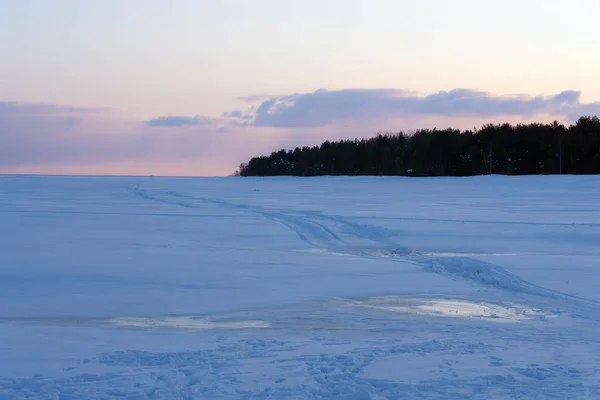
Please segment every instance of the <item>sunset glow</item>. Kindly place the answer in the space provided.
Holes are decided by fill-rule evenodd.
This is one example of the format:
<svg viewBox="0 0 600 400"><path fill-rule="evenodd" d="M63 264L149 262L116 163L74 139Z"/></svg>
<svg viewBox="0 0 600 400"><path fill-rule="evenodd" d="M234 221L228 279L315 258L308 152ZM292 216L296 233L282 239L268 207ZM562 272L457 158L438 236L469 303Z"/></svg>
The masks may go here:
<svg viewBox="0 0 600 400"><path fill-rule="evenodd" d="M379 132L434 127L471 128L488 122L553 121L570 122L582 115L600 114L600 53L594 51L600 39L595 20L600 4L592 0L561 1L547 0L489 2L428 0L419 2L388 0L369 1L181 0L108 0L100 2L26 0L0 0L0 44L5 62L0 63L0 173L227 175L249 157L289 147L317 144L326 139L369 137Z"/></svg>

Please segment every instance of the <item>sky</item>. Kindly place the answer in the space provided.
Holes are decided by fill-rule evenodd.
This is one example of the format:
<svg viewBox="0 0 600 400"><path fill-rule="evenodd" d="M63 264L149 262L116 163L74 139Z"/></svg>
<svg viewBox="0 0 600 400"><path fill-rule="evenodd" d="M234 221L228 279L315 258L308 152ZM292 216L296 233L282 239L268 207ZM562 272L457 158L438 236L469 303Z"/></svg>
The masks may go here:
<svg viewBox="0 0 600 400"><path fill-rule="evenodd" d="M248 158L284 148L318 144L325 140L369 137L379 132L439 127L473 128L488 122L573 121L581 115L600 115L600 31L595 20L600 8L598 0L516 0L492 1L470 0L107 0L0 0L0 173L155 175L229 175Z"/></svg>

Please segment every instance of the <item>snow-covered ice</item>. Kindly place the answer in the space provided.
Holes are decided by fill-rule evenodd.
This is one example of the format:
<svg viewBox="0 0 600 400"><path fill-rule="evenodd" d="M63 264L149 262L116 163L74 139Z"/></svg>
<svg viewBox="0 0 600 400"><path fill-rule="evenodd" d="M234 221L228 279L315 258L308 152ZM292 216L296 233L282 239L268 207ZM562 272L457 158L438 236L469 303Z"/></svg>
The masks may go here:
<svg viewBox="0 0 600 400"><path fill-rule="evenodd" d="M289 178L184 178L0 176L0 399L160 399L454 399L599 399L600 391L600 176L557 176L436 178L350 177Z"/></svg>

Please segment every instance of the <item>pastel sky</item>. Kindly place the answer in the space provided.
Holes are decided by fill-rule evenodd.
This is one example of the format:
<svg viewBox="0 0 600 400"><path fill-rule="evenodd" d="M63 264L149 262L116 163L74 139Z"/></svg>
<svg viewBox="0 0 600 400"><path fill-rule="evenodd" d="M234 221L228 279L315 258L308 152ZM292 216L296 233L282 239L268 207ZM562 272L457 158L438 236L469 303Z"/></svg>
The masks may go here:
<svg viewBox="0 0 600 400"><path fill-rule="evenodd" d="M280 148L317 144L327 139L368 137L381 131L411 130L422 127L472 128L488 122L557 121L568 123L582 115L600 115L600 31L597 24L600 2L596 0L409 0L50 0L0 0L0 173L207 175L228 175L253 155L267 154Z"/></svg>

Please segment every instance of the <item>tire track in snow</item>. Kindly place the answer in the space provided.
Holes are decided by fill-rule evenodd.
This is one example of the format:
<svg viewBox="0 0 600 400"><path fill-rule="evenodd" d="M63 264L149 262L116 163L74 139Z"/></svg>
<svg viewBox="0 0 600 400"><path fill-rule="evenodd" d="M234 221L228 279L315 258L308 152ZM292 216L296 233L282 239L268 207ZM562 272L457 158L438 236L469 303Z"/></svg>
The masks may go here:
<svg viewBox="0 0 600 400"><path fill-rule="evenodd" d="M256 215L284 225L292 231L302 240L313 246L318 246L324 244L329 246L334 245L346 245L345 241L335 232L326 226L317 222L300 216L296 216L268 210L258 206L253 206L231 203L223 200L219 200L203 197L188 196L172 191L165 192L160 194L152 194L142 190L137 185L133 190L134 195L144 199L170 205L174 205L193 209L202 208L202 204L208 204L234 211L241 211Z"/></svg>
<svg viewBox="0 0 600 400"><path fill-rule="evenodd" d="M446 276L450 278L474 283L481 286L519 294L532 295L544 298L555 299L569 303L574 306L592 306L597 309L599 303L593 300L540 286L523 279L499 266L495 264L473 258L465 257L420 257L410 257L409 260L415 264L419 265L426 271Z"/></svg>
<svg viewBox="0 0 600 400"><path fill-rule="evenodd" d="M578 306L590 306L597 310L600 303L594 300L589 299L540 286L523 279L496 264L470 257L458 256L442 257L432 253L423 254L390 241L385 229L357 223L340 216L327 216L319 213L320 217L348 226L358 236L383 245L380 249L345 250L346 253L372 259L383 258L400 261L404 263L408 262L421 267L425 271L445 276L449 278L473 283L479 286L510 292L546 298L552 298Z"/></svg>
<svg viewBox="0 0 600 400"><path fill-rule="evenodd" d="M576 305L585 305L597 308L600 303L593 300L546 288L527 281L508 271L498 265L470 257L458 256L442 257L432 253L423 254L406 247L398 246L391 238L396 232L370 225L357 223L341 216L328 216L322 213L308 213L307 215L338 223L347 227L355 236L367 239L380 245L380 248L360 249L336 249L335 252L358 256L363 258L396 260L404 263L408 262L421 267L425 271L445 276L449 278L473 283L479 286L496 289L504 291L541 297L558 299Z"/></svg>
<svg viewBox="0 0 600 400"><path fill-rule="evenodd" d="M347 255L374 260L383 259L416 265L429 272L474 284L482 287L515 293L559 300L574 305L598 307L599 303L593 300L546 288L527 281L497 265L476 258L456 256L444 257L437 256L433 253L422 254L411 249L400 246L392 239L398 232L387 229L355 222L347 218L338 216L329 216L320 212L302 212L292 215L266 209L262 207L234 203L203 197L190 196L171 191L156 194L143 191L137 185L134 189L134 194L141 198L161 203L189 208L202 208L202 204L208 204L231 210L251 213L285 225L307 243L313 246L324 247L326 253ZM351 237L367 240L374 243L375 247L353 248L338 234L326 225L327 221L331 225L344 226Z"/></svg>

